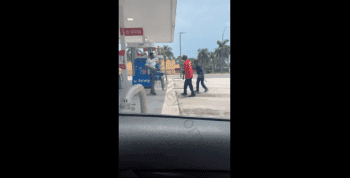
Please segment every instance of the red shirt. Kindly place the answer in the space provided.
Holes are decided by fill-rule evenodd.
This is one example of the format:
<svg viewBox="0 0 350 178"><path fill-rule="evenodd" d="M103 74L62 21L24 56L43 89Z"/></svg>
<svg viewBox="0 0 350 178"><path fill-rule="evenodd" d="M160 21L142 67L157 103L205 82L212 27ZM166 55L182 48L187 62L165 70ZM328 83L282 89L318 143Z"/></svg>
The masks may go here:
<svg viewBox="0 0 350 178"><path fill-rule="evenodd" d="M193 78L193 72L192 68L191 61L187 59L188 60L185 60L184 64L184 68L186 75L185 73L185 78L188 79Z"/></svg>

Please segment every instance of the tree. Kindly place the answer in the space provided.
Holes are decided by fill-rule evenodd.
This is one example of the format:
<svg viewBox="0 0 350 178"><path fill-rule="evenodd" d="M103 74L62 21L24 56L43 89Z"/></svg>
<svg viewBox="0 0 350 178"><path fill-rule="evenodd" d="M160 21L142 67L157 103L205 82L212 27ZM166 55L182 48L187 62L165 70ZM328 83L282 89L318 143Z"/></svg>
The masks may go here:
<svg viewBox="0 0 350 178"><path fill-rule="evenodd" d="M183 57L179 56L175 59L175 63L178 64L179 64L182 59L182 58Z"/></svg>
<svg viewBox="0 0 350 178"><path fill-rule="evenodd" d="M226 44L229 40L227 39L222 42L221 41L217 41L217 43L219 46L215 51L218 56L219 60L221 64L221 73L223 73L223 66L224 60L228 58L230 54L230 46L226 45Z"/></svg>
<svg viewBox="0 0 350 178"><path fill-rule="evenodd" d="M161 55L163 55L164 60L168 59L167 58L171 59L169 58L175 59L175 58L172 52L172 48L166 45L162 46L164 47L160 47L158 48L160 56ZM165 71L166 81L168 81L167 78L167 71Z"/></svg>
<svg viewBox="0 0 350 178"><path fill-rule="evenodd" d="M215 52L210 52L209 55L210 60L211 58L212 64L212 72L214 72L214 64L216 60L216 56Z"/></svg>
<svg viewBox="0 0 350 178"><path fill-rule="evenodd" d="M192 65L193 65L195 60L197 59L193 58L189 58L189 60L190 60Z"/></svg>
<svg viewBox="0 0 350 178"><path fill-rule="evenodd" d="M198 61L204 66L206 65L209 59L208 53L208 49L206 48L204 49L198 49Z"/></svg>
<svg viewBox="0 0 350 178"><path fill-rule="evenodd" d="M172 52L172 48L168 46L164 45L163 47L159 47L158 50L159 55L163 55L164 60L166 60L167 58L171 59L169 58L175 59L175 58Z"/></svg>
<svg viewBox="0 0 350 178"><path fill-rule="evenodd" d="M214 64L215 66L215 70L217 68L217 64L220 64L220 60L219 57L220 57L219 53L219 49L217 47L214 52L215 58Z"/></svg>
<svg viewBox="0 0 350 178"><path fill-rule="evenodd" d="M164 59L169 58L175 59L174 55L172 51L172 48L166 45L164 45L161 49L161 55L165 56L164 57Z"/></svg>

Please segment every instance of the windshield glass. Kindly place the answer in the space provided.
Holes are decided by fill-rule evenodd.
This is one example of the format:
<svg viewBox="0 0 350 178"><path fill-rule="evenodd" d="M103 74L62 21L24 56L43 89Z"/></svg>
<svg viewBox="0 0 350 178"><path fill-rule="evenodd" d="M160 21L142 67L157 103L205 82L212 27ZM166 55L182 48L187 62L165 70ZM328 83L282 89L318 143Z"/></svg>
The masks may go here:
<svg viewBox="0 0 350 178"><path fill-rule="evenodd" d="M142 114L182 116L230 119L230 20L230 0L178 0L176 1L131 1L119 4L124 9L119 15L119 114Z"/></svg>

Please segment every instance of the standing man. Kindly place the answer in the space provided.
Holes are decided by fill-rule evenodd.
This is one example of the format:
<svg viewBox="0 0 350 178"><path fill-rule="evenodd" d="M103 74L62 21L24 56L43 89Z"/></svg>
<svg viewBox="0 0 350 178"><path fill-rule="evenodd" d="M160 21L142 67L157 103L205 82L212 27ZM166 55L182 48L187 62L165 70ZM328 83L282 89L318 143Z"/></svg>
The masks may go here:
<svg viewBox="0 0 350 178"><path fill-rule="evenodd" d="M160 68L160 64L159 60L160 59L156 60L156 65L157 71L161 71ZM160 81L161 79L162 90L164 90L164 78L162 75L161 77Z"/></svg>
<svg viewBox="0 0 350 178"><path fill-rule="evenodd" d="M183 55L182 60L185 60L184 65L184 72L182 72L186 75L184 76L186 79L184 85L184 93L181 94L183 95L187 95L187 87L188 85L191 91L191 95L188 97L193 97L195 96L195 92L194 92L192 83L193 73L192 67L191 63L189 59L188 60L186 55Z"/></svg>
<svg viewBox="0 0 350 178"><path fill-rule="evenodd" d="M155 75L157 68L156 69L155 59L154 59L155 57L153 52L152 51L147 59L146 64L146 65L148 69L148 73L150 77L151 83L151 92L149 92L153 95L156 95L154 87L155 83Z"/></svg>
<svg viewBox="0 0 350 178"><path fill-rule="evenodd" d="M202 67L199 63L198 60L195 60L194 62L196 66L196 70L198 75L196 85L196 92L199 93L199 83L200 81L202 85L205 90L204 92L207 92L208 90L209 89L205 86L204 81L204 71Z"/></svg>

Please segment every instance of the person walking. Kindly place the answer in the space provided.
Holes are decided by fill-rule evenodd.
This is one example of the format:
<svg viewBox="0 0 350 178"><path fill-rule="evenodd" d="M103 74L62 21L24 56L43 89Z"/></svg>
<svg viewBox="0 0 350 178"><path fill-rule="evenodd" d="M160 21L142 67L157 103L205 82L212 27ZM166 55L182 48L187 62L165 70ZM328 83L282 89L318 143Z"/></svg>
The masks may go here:
<svg viewBox="0 0 350 178"><path fill-rule="evenodd" d="M204 81L204 71L202 67L199 63L198 60L195 60L194 62L196 66L196 70L198 75L196 85L196 92L199 93L199 82L201 82L202 87L206 90L203 92L206 92L208 91L208 88L205 86Z"/></svg>
<svg viewBox="0 0 350 178"><path fill-rule="evenodd" d="M154 87L155 83L155 76L157 68L156 69L155 59L154 59L155 57L153 52L152 51L146 61L146 65L148 69L148 73L150 77L151 85L151 92L149 92L153 95L157 95L156 94Z"/></svg>
<svg viewBox="0 0 350 178"><path fill-rule="evenodd" d="M187 55L183 55L182 60L186 61L184 63L184 69L183 73L186 74L182 77L184 78L185 77L186 79L184 83L184 93L181 94L185 96L187 95L187 87L188 85L191 91L191 95L188 97L192 97L196 96L194 91L193 89L192 80L193 76L193 72L191 62L188 58L187 60Z"/></svg>

